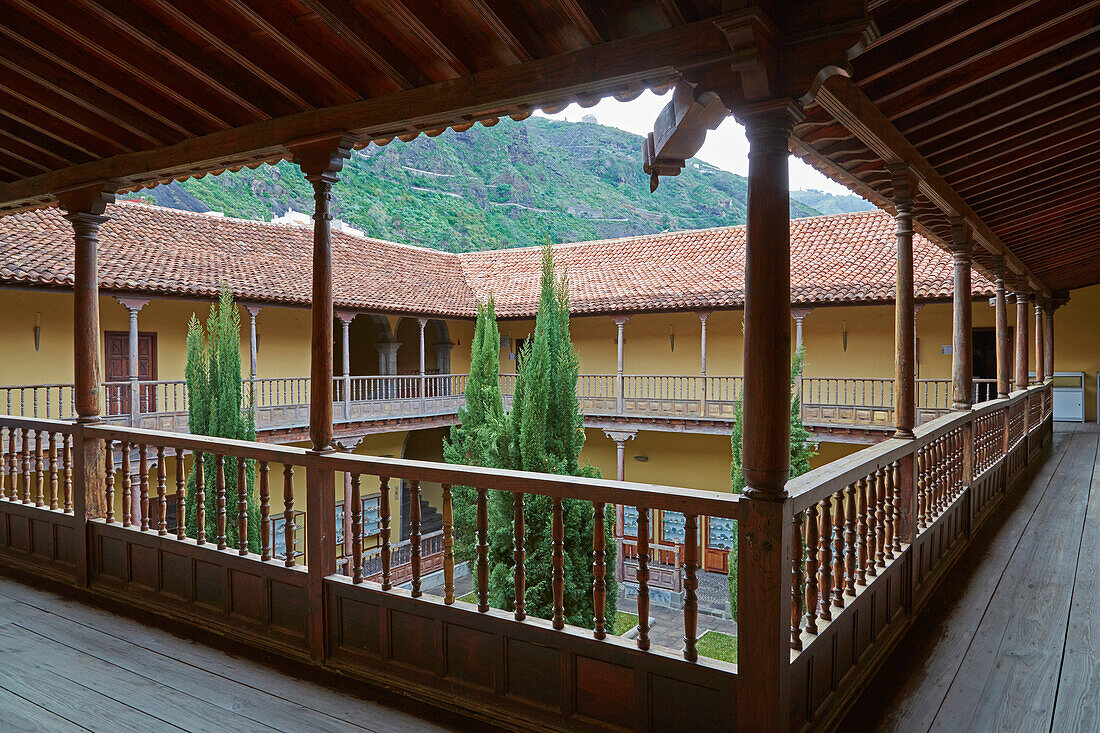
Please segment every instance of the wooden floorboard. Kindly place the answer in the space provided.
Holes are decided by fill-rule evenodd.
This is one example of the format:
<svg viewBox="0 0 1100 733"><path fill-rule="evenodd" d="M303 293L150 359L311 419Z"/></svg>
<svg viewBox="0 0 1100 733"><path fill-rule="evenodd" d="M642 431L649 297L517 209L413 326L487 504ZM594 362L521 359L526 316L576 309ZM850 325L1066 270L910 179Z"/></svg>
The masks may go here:
<svg viewBox="0 0 1100 733"><path fill-rule="evenodd" d="M300 676L59 594L0 576L0 731L40 730L145 731L348 731L405 732L485 729L444 712L418 705L413 701L351 682L357 694L311 680L308 667Z"/></svg>
<svg viewBox="0 0 1100 733"><path fill-rule="evenodd" d="M1061 664L1052 731L1100 731L1100 639L1096 638L1100 631L1100 460L1093 472L1088 507L1085 514L1080 553L1076 570L1066 641Z"/></svg>
<svg viewBox="0 0 1100 733"><path fill-rule="evenodd" d="M1091 486L1100 481L1096 466L1100 434L1096 426L1057 425L1052 453L1030 478L1028 485L1005 502L978 533L971 548L937 593L900 646L842 724L840 730L926 731L931 730L1051 730L1056 703L1066 724L1052 730L1070 730L1072 722L1081 720L1080 730L1096 730L1097 655L1090 624L1096 608L1097 586L1082 583L1083 572L1095 579L1100 559L1093 557L1100 541L1100 507Z"/></svg>

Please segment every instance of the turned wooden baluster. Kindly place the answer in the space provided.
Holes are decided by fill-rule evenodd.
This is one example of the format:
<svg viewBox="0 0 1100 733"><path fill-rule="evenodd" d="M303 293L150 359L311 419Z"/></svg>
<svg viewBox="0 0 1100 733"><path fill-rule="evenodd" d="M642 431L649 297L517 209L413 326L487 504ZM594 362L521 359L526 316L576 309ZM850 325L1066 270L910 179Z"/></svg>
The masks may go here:
<svg viewBox="0 0 1100 733"><path fill-rule="evenodd" d="M819 530L817 504L811 504L805 512L806 520L806 531L805 538L807 555L806 559L805 602L805 628L809 633L814 634L818 633L817 620L819 584L818 574L820 569L819 558Z"/></svg>
<svg viewBox="0 0 1100 733"><path fill-rule="evenodd" d="M175 496L176 508L176 535L178 540L184 540L186 536L185 500L186 494L185 461L184 448L175 448L176 470L176 492Z"/></svg>
<svg viewBox="0 0 1100 733"><path fill-rule="evenodd" d="M158 535L167 535L167 521L166 517L167 511L166 479L165 450L163 446L157 446L157 527Z"/></svg>
<svg viewBox="0 0 1100 733"><path fill-rule="evenodd" d="M138 445L139 457L139 510L141 514L140 523L140 530L144 532L150 530L149 515L148 474L149 472L147 447L143 445Z"/></svg>
<svg viewBox="0 0 1100 733"><path fill-rule="evenodd" d="M594 614L594 637L602 640L606 635L606 557L605 504L596 501L593 505L593 592Z"/></svg>
<svg viewBox="0 0 1100 733"><path fill-rule="evenodd" d="M30 451L31 433L30 429L23 429L22 434L22 485L21 500L23 504L31 504L31 477L32 455Z"/></svg>
<svg viewBox="0 0 1100 733"><path fill-rule="evenodd" d="M790 618L791 648L795 650L801 650L803 646L801 638L801 630L802 614L801 609L803 574L803 559L802 554L803 546L802 513L796 513L792 518L793 528L791 538L791 550L792 554L791 569L791 609Z"/></svg>
<svg viewBox="0 0 1100 733"><path fill-rule="evenodd" d="M227 548L226 527L226 495L225 462L223 454L216 454L215 459L215 506L216 510L215 523L217 548L221 550Z"/></svg>
<svg viewBox="0 0 1100 733"><path fill-rule="evenodd" d="M52 510L57 510L59 505L58 496L59 481L58 470L58 457L57 434L50 432L48 435L48 446L47 450L49 485L48 489L49 499L49 508Z"/></svg>
<svg viewBox="0 0 1100 733"><path fill-rule="evenodd" d="M107 524L113 524L115 520L114 505L114 498L115 492L114 485L115 477L113 443L109 439L105 441L105 498L106 520Z"/></svg>
<svg viewBox="0 0 1100 733"><path fill-rule="evenodd" d="M411 526L410 543L411 556L410 563L412 575L411 594L414 598L421 596L421 509L420 502L421 496L420 483L417 479L410 483L410 522Z"/></svg>
<svg viewBox="0 0 1100 733"><path fill-rule="evenodd" d="M832 616L830 603L833 584L832 565L833 561L832 548L832 538L833 524L831 512L831 497L827 497L821 501L820 524L818 536L820 568L819 587L819 605L818 614L821 619L826 621L831 620Z"/></svg>
<svg viewBox="0 0 1100 733"><path fill-rule="evenodd" d="M285 556L284 564L288 567L293 567L296 563L296 531L294 513L293 466L289 464L284 464L283 477L284 519L284 534Z"/></svg>
<svg viewBox="0 0 1100 733"><path fill-rule="evenodd" d="M637 580L638 590L637 607L639 622L638 647L643 650L648 650L650 646L649 635L649 570L648 565L650 557L649 538L650 529L649 514L649 509L644 507L638 507L637 532Z"/></svg>
<svg viewBox="0 0 1100 733"><path fill-rule="evenodd" d="M525 605L526 578L525 573L525 534L524 497L523 493L515 492L513 496L513 506L514 544L513 553L514 567L513 571L514 579L514 616L517 621L522 621L526 618Z"/></svg>
<svg viewBox="0 0 1100 733"><path fill-rule="evenodd" d="M856 581L857 555L856 551L857 533L856 513L857 507L857 484L853 483L846 487L847 495L845 500L846 514L845 537L845 559L846 563L845 584L845 594L849 596L856 596Z"/></svg>
<svg viewBox="0 0 1100 733"><path fill-rule="evenodd" d="M390 491L388 485L388 477L380 477L380 498L379 509L381 525L381 547L380 554L382 569L382 581L381 586L382 590L388 590L392 588L390 568L391 553L390 540L391 533L390 522Z"/></svg>
<svg viewBox="0 0 1100 733"><path fill-rule="evenodd" d="M17 501L19 497L18 490L18 440L17 436L18 432L16 428L8 428L8 444L9 448L7 456L8 486L8 498L12 501Z"/></svg>
<svg viewBox="0 0 1100 733"><path fill-rule="evenodd" d="M193 470L195 475L196 493L195 507L196 515L196 544L203 545L206 541L206 494L205 489L204 454L196 451Z"/></svg>
<svg viewBox="0 0 1100 733"><path fill-rule="evenodd" d="M66 433L63 437L63 480L64 512L68 514L73 514L72 491L72 436Z"/></svg>
<svg viewBox="0 0 1100 733"><path fill-rule="evenodd" d="M880 555L881 549L879 540L880 530L879 517L876 510L881 500L883 488L879 480L879 472L876 471L867 476L867 576L872 578L877 575L876 556Z"/></svg>
<svg viewBox="0 0 1100 733"><path fill-rule="evenodd" d="M44 481L45 477L44 468L44 446L46 431L34 431L35 441L34 465L35 507L41 507L45 505L44 494Z"/></svg>
<svg viewBox="0 0 1100 733"><path fill-rule="evenodd" d="M845 607L843 598L845 581L845 567L844 560L845 544L844 537L845 515L844 490L840 489L832 496L836 505L832 529L832 573L833 577L832 594L832 606L839 608Z"/></svg>
<svg viewBox="0 0 1100 733"><path fill-rule="evenodd" d="M247 480L247 461L243 458L237 458L237 478L238 500L237 511L238 533L238 554L247 555L249 550L248 523L248 510L247 495L248 491Z"/></svg>
<svg viewBox="0 0 1100 733"><path fill-rule="evenodd" d="M443 549L444 597L445 604L449 605L454 603L454 555L453 548L454 544L453 527L453 506L452 487L448 484L442 484L443 500L443 510L442 514L443 526Z"/></svg>
<svg viewBox="0 0 1100 733"><path fill-rule="evenodd" d="M914 461L916 474L915 477L915 487L917 508L916 527L918 531L924 528L926 523L926 513L925 490L926 483L925 470L925 453L924 448L920 448L916 451Z"/></svg>
<svg viewBox="0 0 1100 733"><path fill-rule="evenodd" d="M123 516L123 527L129 527L132 523L132 498L131 449L131 445L127 442L121 442L120 449L122 466Z"/></svg>
<svg viewBox="0 0 1100 733"><path fill-rule="evenodd" d="M352 582L358 584L363 582L363 533L362 518L361 479L359 474L351 474L351 481L352 559Z"/></svg>
<svg viewBox="0 0 1100 733"><path fill-rule="evenodd" d="M554 498L552 504L552 590L553 600L552 623L554 629L562 629L564 625L564 528L562 499Z"/></svg>
<svg viewBox="0 0 1100 733"><path fill-rule="evenodd" d="M698 609L697 592L698 584L697 573L699 566L699 552L698 519L697 515L685 513L684 580L683 584L685 596L683 608L685 632L685 643L684 656L686 660L693 662L697 661L698 657L696 646L697 641Z"/></svg>
<svg viewBox="0 0 1100 733"><path fill-rule="evenodd" d="M858 483L858 500L857 515L858 519L857 538L857 584L866 585L867 569L867 543L868 535L867 512L868 489L867 478L863 476Z"/></svg>
<svg viewBox="0 0 1100 733"><path fill-rule="evenodd" d="M895 527L895 477L896 463L892 463L885 468L883 479L885 488L884 511L883 556L886 561L894 559Z"/></svg>
<svg viewBox="0 0 1100 733"><path fill-rule="evenodd" d="M272 559L273 553L270 520L270 499L269 466L267 461L260 461L258 465L259 473L260 534L261 554L261 561L268 561Z"/></svg>
<svg viewBox="0 0 1100 733"><path fill-rule="evenodd" d="M3 437L6 434L10 434L11 429L0 426L0 499L9 499L9 493L8 485L9 477L9 454L7 449L11 441L5 441Z"/></svg>

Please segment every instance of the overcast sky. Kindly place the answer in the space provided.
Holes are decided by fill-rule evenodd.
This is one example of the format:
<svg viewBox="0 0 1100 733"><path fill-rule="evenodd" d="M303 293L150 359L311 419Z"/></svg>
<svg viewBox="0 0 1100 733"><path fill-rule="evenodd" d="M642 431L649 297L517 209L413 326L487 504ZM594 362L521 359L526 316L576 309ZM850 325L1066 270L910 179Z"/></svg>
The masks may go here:
<svg viewBox="0 0 1100 733"><path fill-rule="evenodd" d="M600 124L617 128L643 136L649 133L658 114L671 97L671 91L661 97L647 91L631 102L620 102L611 98L604 99L591 108L584 109L575 104L555 115L535 114L553 119L578 122L586 115L593 115ZM720 168L743 176L747 175L747 162L748 145L743 128L730 117L725 120L717 130L709 132L705 143L696 157ZM815 189L837 194L851 193L848 189L832 181L792 156L789 165L790 186L792 190Z"/></svg>

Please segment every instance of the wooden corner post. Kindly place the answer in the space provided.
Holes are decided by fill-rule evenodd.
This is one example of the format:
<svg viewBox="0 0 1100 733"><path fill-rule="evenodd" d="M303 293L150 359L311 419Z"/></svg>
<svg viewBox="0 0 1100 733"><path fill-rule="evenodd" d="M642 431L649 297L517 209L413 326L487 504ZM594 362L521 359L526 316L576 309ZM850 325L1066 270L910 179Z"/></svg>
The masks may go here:
<svg viewBox="0 0 1100 733"><path fill-rule="evenodd" d="M334 308L330 209L332 189L355 140L346 134L340 133L301 141L287 146L313 188L315 201L312 295L312 320L310 412L309 431L313 453L326 453L333 449ZM335 472L331 469L307 468L306 508L307 594L308 621L307 632L311 658L319 662L327 657L326 610L324 595L324 578L336 572L335 535Z"/></svg>
<svg viewBox="0 0 1100 733"><path fill-rule="evenodd" d="M909 166L902 164L890 165L893 188L893 197L896 213L897 241L895 308L895 388L894 392L895 424L895 438L913 438L915 423L915 330L913 252L913 196L916 190L916 178Z"/></svg>
<svg viewBox="0 0 1100 733"><path fill-rule="evenodd" d="M105 214L106 206L114 201L113 186L105 182L96 183L56 192L61 207L73 227L75 248L74 289L74 366L75 403L78 425L73 441L73 509L76 522L75 533L83 540L76 543L75 569L78 586L87 586L90 576L90 562L88 520L104 516L106 511L99 489L104 468L104 445L102 440L84 436L83 426L100 421L100 374L99 355L100 335L98 269L98 239L100 226L108 220Z"/></svg>
<svg viewBox="0 0 1100 733"><path fill-rule="evenodd" d="M746 481L738 537L738 627L746 632L738 635L739 679L738 720L753 722L754 730L786 731L789 721L789 630L784 619L790 608L790 525L786 486L790 469L791 346L789 197L788 188L788 143L793 126L802 117L801 109L788 99L754 105L739 112L749 143L748 212L745 267L743 472Z"/></svg>

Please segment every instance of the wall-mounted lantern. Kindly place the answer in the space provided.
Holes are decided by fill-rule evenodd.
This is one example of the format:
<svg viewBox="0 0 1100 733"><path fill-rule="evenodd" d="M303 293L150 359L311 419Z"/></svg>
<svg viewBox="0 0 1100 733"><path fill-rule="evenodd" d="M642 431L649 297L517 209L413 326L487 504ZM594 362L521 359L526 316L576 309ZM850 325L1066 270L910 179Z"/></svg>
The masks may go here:
<svg viewBox="0 0 1100 733"><path fill-rule="evenodd" d="M847 332L846 321L842 321L842 341L843 351L846 352L847 350L847 346L848 336Z"/></svg>
<svg viewBox="0 0 1100 733"><path fill-rule="evenodd" d="M34 348L36 352L39 351L40 346L41 324L40 326L41 312L36 312L36 316L34 330Z"/></svg>

